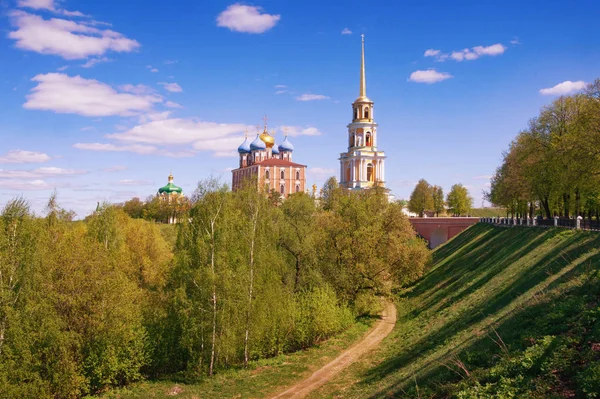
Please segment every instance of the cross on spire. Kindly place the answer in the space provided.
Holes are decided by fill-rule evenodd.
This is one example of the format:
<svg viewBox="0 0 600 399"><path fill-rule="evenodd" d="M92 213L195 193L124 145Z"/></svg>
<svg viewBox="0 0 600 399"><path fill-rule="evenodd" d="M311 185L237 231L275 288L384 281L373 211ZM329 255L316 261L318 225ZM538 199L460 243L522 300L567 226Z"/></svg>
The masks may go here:
<svg viewBox="0 0 600 399"><path fill-rule="evenodd" d="M264 129L266 132L267 128L267 122L268 118L266 114L265 114L263 118L262 119L264 123Z"/></svg>

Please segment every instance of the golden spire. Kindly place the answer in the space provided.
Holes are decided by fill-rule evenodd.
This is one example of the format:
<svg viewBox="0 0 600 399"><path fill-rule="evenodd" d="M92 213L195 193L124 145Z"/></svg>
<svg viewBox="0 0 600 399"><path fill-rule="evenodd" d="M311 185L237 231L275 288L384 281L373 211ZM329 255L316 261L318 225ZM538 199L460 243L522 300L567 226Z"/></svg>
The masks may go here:
<svg viewBox="0 0 600 399"><path fill-rule="evenodd" d="M362 47L361 58L360 79L360 84L359 97L366 97L366 87L365 66L365 60L364 39L364 34L361 35L362 39Z"/></svg>

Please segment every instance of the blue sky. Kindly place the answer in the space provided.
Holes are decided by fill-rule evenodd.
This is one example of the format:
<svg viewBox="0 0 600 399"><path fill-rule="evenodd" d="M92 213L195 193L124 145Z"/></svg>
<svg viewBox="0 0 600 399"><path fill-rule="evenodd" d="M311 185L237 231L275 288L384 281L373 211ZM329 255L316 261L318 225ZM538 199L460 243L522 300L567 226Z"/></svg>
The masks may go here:
<svg viewBox="0 0 600 399"><path fill-rule="evenodd" d="M229 183L245 127L253 136L265 113L279 143L284 125L290 129L295 150L294 161L308 165L308 185L321 185L327 177L339 174L338 154L345 151L352 101L358 96L360 35L365 34L368 96L375 102L374 115L379 125L379 149L386 151L386 182L397 198L407 198L420 177L447 190L455 183L465 184L480 207L482 192L511 140L543 106L561 94L570 94L600 76L600 44L595 25L600 6L595 1L453 2L328 1L290 1L272 0L238 3L222 1L114 1L0 0L2 34L0 43L0 205L22 193L39 212L55 187L62 205L84 216L94 209L97 201L121 202L135 196L148 197L165 184L170 171L185 192L191 193L199 180L215 174Z"/></svg>

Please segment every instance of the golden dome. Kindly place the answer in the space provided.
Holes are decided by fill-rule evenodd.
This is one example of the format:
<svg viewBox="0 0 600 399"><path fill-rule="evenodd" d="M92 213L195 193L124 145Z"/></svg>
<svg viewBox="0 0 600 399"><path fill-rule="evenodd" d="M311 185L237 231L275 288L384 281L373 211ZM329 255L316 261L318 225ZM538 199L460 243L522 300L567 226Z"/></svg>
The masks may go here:
<svg viewBox="0 0 600 399"><path fill-rule="evenodd" d="M267 148L271 148L274 146L275 142L275 141L274 137L270 135L267 131L268 130L264 130L262 134L259 136L261 140L265 143Z"/></svg>

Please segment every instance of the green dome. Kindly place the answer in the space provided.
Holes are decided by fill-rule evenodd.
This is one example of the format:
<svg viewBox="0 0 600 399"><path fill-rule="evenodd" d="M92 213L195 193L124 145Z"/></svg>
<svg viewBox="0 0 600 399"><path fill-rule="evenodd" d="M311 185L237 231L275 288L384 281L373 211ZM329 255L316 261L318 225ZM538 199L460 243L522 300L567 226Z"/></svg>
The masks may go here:
<svg viewBox="0 0 600 399"><path fill-rule="evenodd" d="M170 175L168 184L166 186L162 187L158 190L159 194L167 193L168 194L177 193L181 194L183 189L177 186L173 183L173 177L174 176Z"/></svg>

